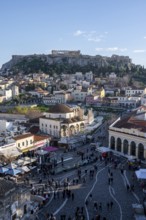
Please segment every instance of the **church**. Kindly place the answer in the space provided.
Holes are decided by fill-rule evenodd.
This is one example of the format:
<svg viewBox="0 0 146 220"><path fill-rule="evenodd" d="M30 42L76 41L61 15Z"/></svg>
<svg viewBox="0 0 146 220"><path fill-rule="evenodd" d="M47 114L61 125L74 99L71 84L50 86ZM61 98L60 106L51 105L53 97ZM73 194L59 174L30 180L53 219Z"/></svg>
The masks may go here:
<svg viewBox="0 0 146 220"><path fill-rule="evenodd" d="M91 109L84 115L84 109L76 105L71 105L59 104L55 104L57 105L51 107L48 112L44 116L39 119L39 127L41 132L47 134L51 135L54 137L60 138L63 137L69 137L79 133L79 132L83 132L86 125L86 124L90 124L94 119L94 117L93 113Z"/></svg>

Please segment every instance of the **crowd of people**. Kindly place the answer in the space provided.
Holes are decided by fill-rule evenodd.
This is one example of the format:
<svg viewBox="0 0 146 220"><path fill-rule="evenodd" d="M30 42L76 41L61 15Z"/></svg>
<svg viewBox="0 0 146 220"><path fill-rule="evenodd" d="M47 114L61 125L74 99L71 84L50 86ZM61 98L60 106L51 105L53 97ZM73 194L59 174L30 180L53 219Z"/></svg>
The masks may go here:
<svg viewBox="0 0 146 220"><path fill-rule="evenodd" d="M107 185L114 185L114 171L120 163L120 159L111 154L104 156L100 155L93 149L87 148L85 152L80 155L82 161L83 160L87 159L88 161L92 160L92 163L88 163L89 166L77 167L75 174L72 178L66 178L62 181L63 180L58 180L55 176L51 175L50 170L48 174L46 166L42 166L38 173L33 174L34 176L39 174L39 179L38 184L43 185L39 188L34 188L36 187L31 183L31 195L37 195L41 196L45 198L43 202L39 206L39 210L43 208L47 203L53 196L53 200L62 201L66 199L71 201L73 205L72 206L74 209L74 216L70 215L70 213L63 213L63 208L60 215L57 219L53 213L46 213L46 220L85 220L86 218L86 213L88 209L92 216L91 220L107 220L107 216L106 218L104 211L105 209L108 213L113 211L114 204L114 200L106 201L104 203L100 201L96 201L94 197L91 192L85 200L81 207L77 206L76 208L77 196L73 186L77 186L79 184L84 186L86 184L90 181L94 181L97 173L99 169L97 164L101 161L103 165L107 170ZM134 190L134 184L127 186L127 191ZM64 160L61 156L61 166L64 166ZM124 166L120 170L122 175L124 172ZM53 188L53 191L49 190Z"/></svg>

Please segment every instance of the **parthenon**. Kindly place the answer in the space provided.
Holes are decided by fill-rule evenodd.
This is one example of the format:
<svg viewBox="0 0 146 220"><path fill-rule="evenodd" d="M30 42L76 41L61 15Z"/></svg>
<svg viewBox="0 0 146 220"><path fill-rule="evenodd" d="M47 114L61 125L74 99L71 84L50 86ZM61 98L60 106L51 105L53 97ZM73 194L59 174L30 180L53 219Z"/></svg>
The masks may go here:
<svg viewBox="0 0 146 220"><path fill-rule="evenodd" d="M75 51L65 50L52 50L52 55L71 55L76 56L80 55L80 50Z"/></svg>

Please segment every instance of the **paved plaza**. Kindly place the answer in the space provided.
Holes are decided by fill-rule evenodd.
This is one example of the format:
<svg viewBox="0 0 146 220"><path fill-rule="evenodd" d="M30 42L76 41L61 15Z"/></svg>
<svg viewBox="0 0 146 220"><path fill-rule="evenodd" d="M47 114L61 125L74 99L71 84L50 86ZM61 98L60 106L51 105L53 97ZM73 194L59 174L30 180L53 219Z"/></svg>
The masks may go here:
<svg viewBox="0 0 146 220"><path fill-rule="evenodd" d="M43 195L47 194L47 201L36 213L36 219L47 220L49 215L54 215L57 220L66 220L73 219L71 220L81 219L94 220L98 219L109 220L130 220L134 219L134 212L132 208L132 204L139 203L143 203L144 194L140 185L134 174L134 170L129 170L126 159L122 157L114 157L114 160L104 160L99 157L99 153L90 151L88 145L82 147L82 151L87 155L91 155L92 160L87 164L83 166L72 168L74 164L79 164L82 160L81 156L76 154L78 152L70 152L62 154L64 158L64 164L60 163L58 165L55 169L56 175L43 176L41 173L30 178L30 183L34 186L30 189L33 194ZM44 185L44 189L42 191L37 190L38 185ZM116 166L114 165L116 160Z"/></svg>

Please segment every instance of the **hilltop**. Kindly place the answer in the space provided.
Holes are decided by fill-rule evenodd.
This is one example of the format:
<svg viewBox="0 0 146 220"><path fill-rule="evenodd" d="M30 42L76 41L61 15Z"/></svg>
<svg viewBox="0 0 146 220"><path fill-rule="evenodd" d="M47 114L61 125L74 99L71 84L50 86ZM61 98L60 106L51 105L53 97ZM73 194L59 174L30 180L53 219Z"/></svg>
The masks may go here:
<svg viewBox="0 0 146 220"><path fill-rule="evenodd" d="M11 72L11 74L17 74L21 72L22 74L36 73L41 71L48 74L53 75L54 73L58 74L65 73L74 73L78 71L84 72L89 71L93 71L94 75L99 75L101 72L103 75L107 72L111 72L114 71L121 76L125 73L126 73L130 72L134 70L136 66L133 64L131 59L127 56L112 55L111 57L102 56L98 55L94 56L87 55L83 55L78 51L67 51L53 50L51 54L45 55L46 54L36 55L38 54L30 55L13 55L11 60L8 62L2 65L1 72L4 75L7 71Z"/></svg>

